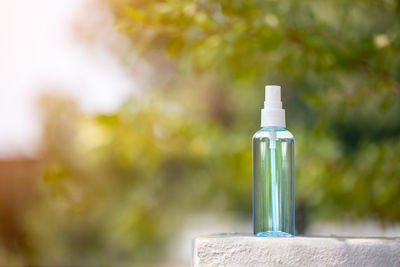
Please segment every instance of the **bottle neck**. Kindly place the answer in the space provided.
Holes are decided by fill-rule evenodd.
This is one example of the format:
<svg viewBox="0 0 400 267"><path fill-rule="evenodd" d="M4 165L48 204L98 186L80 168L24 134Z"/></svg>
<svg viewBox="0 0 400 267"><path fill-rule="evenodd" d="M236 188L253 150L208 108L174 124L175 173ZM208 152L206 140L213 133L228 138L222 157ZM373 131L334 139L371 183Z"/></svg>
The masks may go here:
<svg viewBox="0 0 400 267"><path fill-rule="evenodd" d="M281 126L267 126L260 128L263 130L270 130L268 131L275 130L286 130L286 128Z"/></svg>

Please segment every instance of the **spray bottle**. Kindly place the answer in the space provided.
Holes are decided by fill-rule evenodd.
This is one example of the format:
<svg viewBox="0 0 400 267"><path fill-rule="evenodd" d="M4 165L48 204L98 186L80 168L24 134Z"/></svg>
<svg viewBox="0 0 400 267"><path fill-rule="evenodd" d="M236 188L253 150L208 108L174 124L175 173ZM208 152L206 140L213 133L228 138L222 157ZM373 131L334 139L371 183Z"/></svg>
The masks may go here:
<svg viewBox="0 0 400 267"><path fill-rule="evenodd" d="M289 237L294 236L295 201L294 190L294 137L289 131L285 129L285 111L282 107L281 96L281 87L274 85L267 85L265 88L265 96L264 109L261 110L261 129L253 137L253 231L256 236L285 237Z"/></svg>

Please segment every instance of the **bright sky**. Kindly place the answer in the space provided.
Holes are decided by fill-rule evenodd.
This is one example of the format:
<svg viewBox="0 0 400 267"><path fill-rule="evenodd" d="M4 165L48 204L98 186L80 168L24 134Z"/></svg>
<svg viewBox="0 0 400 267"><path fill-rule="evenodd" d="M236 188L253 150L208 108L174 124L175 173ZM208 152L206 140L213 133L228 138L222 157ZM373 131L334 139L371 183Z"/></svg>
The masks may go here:
<svg viewBox="0 0 400 267"><path fill-rule="evenodd" d="M134 84L126 68L121 65L119 59L111 54L101 42L95 43L91 49L77 41L72 32L72 26L77 16L87 13L91 16L95 16L93 9L88 4L89 0L14 0L10 1L0 0L0 157L27 156L34 155L41 135L40 120L36 105L38 96L49 90L72 97L85 112L108 112L114 110L134 89ZM98 28L112 38L120 38L121 42L126 41L112 27L113 18L109 12L105 9L98 8L96 12L100 14L102 23L109 21L109 28L104 29L104 25Z"/></svg>

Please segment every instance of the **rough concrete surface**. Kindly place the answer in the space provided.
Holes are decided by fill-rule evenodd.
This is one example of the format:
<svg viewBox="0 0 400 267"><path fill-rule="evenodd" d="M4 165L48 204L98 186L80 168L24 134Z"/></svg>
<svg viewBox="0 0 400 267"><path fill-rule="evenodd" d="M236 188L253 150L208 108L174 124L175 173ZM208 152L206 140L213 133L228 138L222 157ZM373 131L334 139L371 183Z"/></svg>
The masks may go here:
<svg viewBox="0 0 400 267"><path fill-rule="evenodd" d="M208 236L195 238L193 242L193 257L192 262L193 266L378 266L382 267L387 266L400 266L400 238L364 238L338 237L334 236L330 237L299 237L285 238L255 237L251 235L233 234L222 234L220 235Z"/></svg>

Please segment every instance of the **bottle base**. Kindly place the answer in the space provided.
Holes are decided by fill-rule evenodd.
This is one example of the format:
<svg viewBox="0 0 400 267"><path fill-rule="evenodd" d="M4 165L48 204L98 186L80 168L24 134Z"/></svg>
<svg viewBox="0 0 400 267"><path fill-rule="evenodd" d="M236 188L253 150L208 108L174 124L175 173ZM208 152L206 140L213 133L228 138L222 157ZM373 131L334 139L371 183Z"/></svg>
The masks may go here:
<svg viewBox="0 0 400 267"><path fill-rule="evenodd" d="M294 235L285 232L279 231L267 231L265 232L260 232L255 234L255 236L260 237L293 237Z"/></svg>

